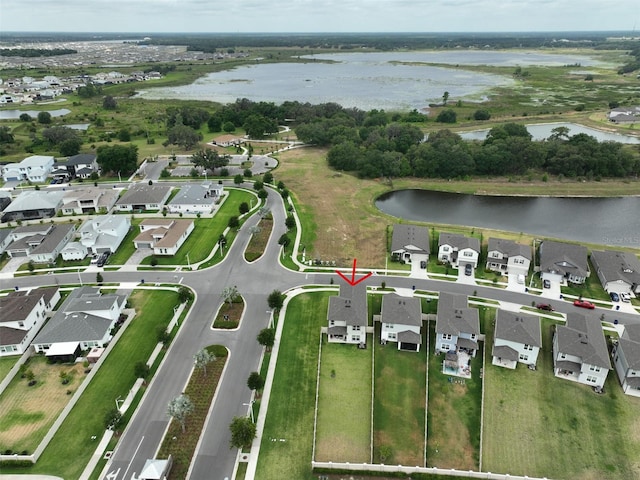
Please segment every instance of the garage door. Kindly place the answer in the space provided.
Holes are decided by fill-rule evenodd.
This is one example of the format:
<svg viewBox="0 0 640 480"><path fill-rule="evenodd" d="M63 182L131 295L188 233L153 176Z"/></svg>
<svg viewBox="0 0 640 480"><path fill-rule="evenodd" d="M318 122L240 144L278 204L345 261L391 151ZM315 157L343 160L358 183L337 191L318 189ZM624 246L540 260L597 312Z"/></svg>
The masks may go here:
<svg viewBox="0 0 640 480"><path fill-rule="evenodd" d="M400 348L401 350L410 351L417 351L417 345L412 343L407 343L401 342L400 344Z"/></svg>

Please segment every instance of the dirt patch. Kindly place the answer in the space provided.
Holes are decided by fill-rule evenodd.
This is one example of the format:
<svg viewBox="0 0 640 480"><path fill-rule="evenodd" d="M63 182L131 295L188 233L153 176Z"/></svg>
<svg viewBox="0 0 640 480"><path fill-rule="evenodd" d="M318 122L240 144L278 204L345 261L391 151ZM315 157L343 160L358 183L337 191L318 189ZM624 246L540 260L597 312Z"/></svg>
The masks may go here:
<svg viewBox="0 0 640 480"><path fill-rule="evenodd" d="M244 302L240 299L236 299L230 305L227 301L222 304L214 321L213 328L228 329L233 329L238 327L244 308Z"/></svg>
<svg viewBox="0 0 640 480"><path fill-rule="evenodd" d="M323 435L321 439L319 437L316 445L316 461L323 462L359 462L366 463L370 462L369 453L359 448L354 450L354 446L352 440L347 436L344 437L337 433L333 435Z"/></svg>
<svg viewBox="0 0 640 480"><path fill-rule="evenodd" d="M16 377L0 398L0 409L2 416L0 423L0 451L11 450L18 452L27 451L31 453L42 439L43 435L71 398L71 394L76 390L84 378L84 368L82 364L48 364L44 357L32 359L29 363L28 367L34 374L35 385L29 388L27 379ZM67 373L68 383L62 385L61 372Z"/></svg>

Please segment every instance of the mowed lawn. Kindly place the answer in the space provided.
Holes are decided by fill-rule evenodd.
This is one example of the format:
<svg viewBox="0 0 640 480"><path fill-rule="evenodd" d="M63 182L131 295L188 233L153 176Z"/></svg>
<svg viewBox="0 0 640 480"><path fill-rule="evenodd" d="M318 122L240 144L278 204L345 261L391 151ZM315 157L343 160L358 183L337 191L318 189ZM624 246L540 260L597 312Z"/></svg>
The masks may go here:
<svg viewBox="0 0 640 480"><path fill-rule="evenodd" d="M617 479L640 479L640 400L623 394L614 371L610 371L603 395L595 394L590 387L554 377L553 373L551 321L543 319L543 347L538 360L538 369L533 372L520 364L515 371L493 366L488 355L485 376L485 407L483 449L483 467L486 471L574 480Z"/></svg>
<svg viewBox="0 0 640 480"><path fill-rule="evenodd" d="M315 292L297 296L288 303L277 363L260 450L256 476L260 480L279 480L284 479L309 480L318 480L311 470L316 384L319 351L320 329L326 322L326 314L329 296L336 292Z"/></svg>
<svg viewBox="0 0 640 480"><path fill-rule="evenodd" d="M323 340L320 369L315 461L371 463L371 433L372 349L358 349L356 345L328 343L325 336ZM371 346L372 339L369 334L367 341Z"/></svg>
<svg viewBox="0 0 640 480"><path fill-rule="evenodd" d="M10 355L12 356L0 357L0 380L3 380L10 371L14 366L21 356L19 355Z"/></svg>
<svg viewBox="0 0 640 480"><path fill-rule="evenodd" d="M382 346L378 342L375 346L375 386L374 409L374 463L397 464L416 466L424 466L425 460L426 373L426 337L419 353L398 351L397 344L392 343ZM376 339L380 338L380 324L376 328Z"/></svg>

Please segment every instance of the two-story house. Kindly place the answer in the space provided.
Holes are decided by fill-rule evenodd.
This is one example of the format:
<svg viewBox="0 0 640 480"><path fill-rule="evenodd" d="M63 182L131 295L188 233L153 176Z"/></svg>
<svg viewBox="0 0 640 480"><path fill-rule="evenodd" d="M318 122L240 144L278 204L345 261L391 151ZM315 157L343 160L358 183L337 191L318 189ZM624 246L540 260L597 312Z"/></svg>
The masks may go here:
<svg viewBox="0 0 640 480"><path fill-rule="evenodd" d="M105 215L91 218L84 223L80 229L80 242L91 254L100 254L106 252L114 253L118 248L126 236L129 230L131 225L129 217L124 215Z"/></svg>
<svg viewBox="0 0 640 480"><path fill-rule="evenodd" d="M9 256L13 258L18 257L28 257L28 259L36 263L54 263L66 244L74 238L75 232L75 225L71 224L39 224L35 225L28 225L15 228L11 234L13 240L6 250Z"/></svg>
<svg viewBox="0 0 640 480"><path fill-rule="evenodd" d="M88 213L106 213L111 210L118 198L118 190L90 187L86 187L81 189L74 189L66 192L63 199L62 213L65 215L80 215Z"/></svg>
<svg viewBox="0 0 640 480"><path fill-rule="evenodd" d="M436 352L461 351L475 358L478 347L478 342L480 333L479 318L478 310L474 308L469 308L467 302L467 297L463 295L441 292L439 297L438 310L436 317Z"/></svg>
<svg viewBox="0 0 640 480"><path fill-rule="evenodd" d="M402 297L394 293L383 296L382 300L381 317L380 315L381 327L381 343L393 342L397 344L398 350L414 351L418 352L422 343L422 319L421 302L419 298L409 297Z"/></svg>
<svg viewBox="0 0 640 480"><path fill-rule="evenodd" d="M640 261L636 255L629 252L607 250L605 251L592 251L591 260L598 277L604 289L608 292L640 294Z"/></svg>
<svg viewBox="0 0 640 480"><path fill-rule="evenodd" d="M488 243L486 269L506 274L522 274L527 275L532 257L531 246L520 244L511 240L496 238L489 238Z"/></svg>
<svg viewBox="0 0 640 480"><path fill-rule="evenodd" d="M155 219L145 219L139 224L141 233L134 240L135 249L146 248L152 248L154 254L164 256L175 255L179 249L187 239L194 229L194 221L185 219L174 219L159 218Z"/></svg>
<svg viewBox="0 0 640 480"><path fill-rule="evenodd" d="M595 318L588 318L581 314L575 313L568 313L565 325L557 325L553 340L553 349L554 371L555 376L598 388L603 388L608 372L611 368L608 351L602 328L599 320Z"/></svg>
<svg viewBox="0 0 640 480"><path fill-rule="evenodd" d="M366 345L366 338L368 322L366 289L366 285L360 283L354 286L342 284L340 288L340 294L329 298L327 318L328 326L328 341L332 343L341 343L361 345Z"/></svg>
<svg viewBox="0 0 640 480"><path fill-rule="evenodd" d="M41 183L46 181L47 177L53 168L54 164L54 156L33 155L22 160L21 162L8 164L3 167L3 179L6 181L21 181L26 180L35 183Z"/></svg>
<svg viewBox="0 0 640 480"><path fill-rule="evenodd" d="M466 237L462 235L442 232L439 237L438 261L449 264L456 269L461 265L463 266L469 264L474 268L477 268L480 251L480 243L478 239L473 237Z"/></svg>
<svg viewBox="0 0 640 480"><path fill-rule="evenodd" d="M391 248L391 254L395 259L406 263L423 262L427 262L430 254L430 245L428 228L404 224L394 224L393 229Z"/></svg>
<svg viewBox="0 0 640 480"><path fill-rule="evenodd" d="M492 354L492 365L515 369L518 363L522 363L531 367L535 367L542 344L540 322L539 317L535 316L498 309L496 315L494 339Z"/></svg>
<svg viewBox="0 0 640 480"><path fill-rule="evenodd" d="M547 280L558 283L562 283L565 281L576 284L583 284L590 273L588 263L588 250L585 246L544 240L539 247L540 266L540 270L543 280Z"/></svg>
<svg viewBox="0 0 640 480"><path fill-rule="evenodd" d="M624 393L630 395L640 397L640 324L626 324L621 336L612 351L613 363Z"/></svg>

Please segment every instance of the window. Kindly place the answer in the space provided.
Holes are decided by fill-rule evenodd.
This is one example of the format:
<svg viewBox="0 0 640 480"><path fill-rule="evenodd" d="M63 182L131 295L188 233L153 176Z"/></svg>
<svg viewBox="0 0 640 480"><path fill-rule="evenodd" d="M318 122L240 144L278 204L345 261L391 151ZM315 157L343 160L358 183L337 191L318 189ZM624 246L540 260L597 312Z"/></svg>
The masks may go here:
<svg viewBox="0 0 640 480"><path fill-rule="evenodd" d="M514 261L515 264L524 264L524 259L522 258L515 258Z"/></svg>
<svg viewBox="0 0 640 480"><path fill-rule="evenodd" d="M388 335L388 339L391 340L396 340L396 334L394 333L389 333Z"/></svg>
<svg viewBox="0 0 640 480"><path fill-rule="evenodd" d="M442 344L440 348L442 350L448 350L450 349L450 345L448 344Z"/></svg>
<svg viewBox="0 0 640 480"><path fill-rule="evenodd" d="M560 356L560 358L565 359L566 357L566 355L562 353Z"/></svg>
<svg viewBox="0 0 640 480"><path fill-rule="evenodd" d="M19 327L24 327L24 322L21 321L18 323Z"/></svg>
<svg viewBox="0 0 640 480"><path fill-rule="evenodd" d="M531 345L525 344L524 347L525 350L531 351L533 350L533 346Z"/></svg>
<svg viewBox="0 0 640 480"><path fill-rule="evenodd" d="M330 320L330 326L335 326L335 320Z"/></svg>
<svg viewBox="0 0 640 480"><path fill-rule="evenodd" d="M467 257L471 257L473 256L473 252L469 251L464 251L463 256Z"/></svg>
<svg viewBox="0 0 640 480"><path fill-rule="evenodd" d="M590 371L599 372L600 372L600 367L597 367L593 365L590 366Z"/></svg>
<svg viewBox="0 0 640 480"><path fill-rule="evenodd" d="M442 338L445 340L450 340L452 339L452 335L450 334L442 334Z"/></svg>
<svg viewBox="0 0 640 480"><path fill-rule="evenodd" d="M523 361L527 361L528 359L528 355L522 354L519 355L519 360Z"/></svg>
<svg viewBox="0 0 640 480"><path fill-rule="evenodd" d="M449 251L449 247L447 246L443 246L442 249L443 252L447 252Z"/></svg>
<svg viewBox="0 0 640 480"><path fill-rule="evenodd" d="M358 342L360 341L360 337L355 335L351 337L351 341L354 342Z"/></svg>
<svg viewBox="0 0 640 480"><path fill-rule="evenodd" d="M394 325L392 324L387 324L388 329L393 329L394 327Z"/></svg>
<svg viewBox="0 0 640 480"><path fill-rule="evenodd" d="M476 338L476 334L471 334L470 338L472 339L470 340L475 340Z"/></svg>
<svg viewBox="0 0 640 480"><path fill-rule="evenodd" d="M358 326L354 326L351 328L355 331L360 331L360 327L361 328L358 324Z"/></svg>
<svg viewBox="0 0 640 480"><path fill-rule="evenodd" d="M597 381L597 377L592 376L588 376L586 380L591 383L596 383Z"/></svg>

